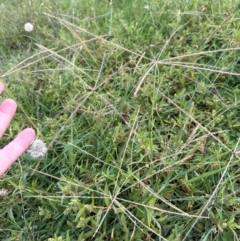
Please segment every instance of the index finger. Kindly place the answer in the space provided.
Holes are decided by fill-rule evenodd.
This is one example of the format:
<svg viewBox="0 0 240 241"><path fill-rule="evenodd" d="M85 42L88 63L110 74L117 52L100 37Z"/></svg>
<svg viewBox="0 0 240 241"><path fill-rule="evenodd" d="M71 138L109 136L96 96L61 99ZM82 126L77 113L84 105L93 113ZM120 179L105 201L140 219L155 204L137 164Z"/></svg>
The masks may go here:
<svg viewBox="0 0 240 241"><path fill-rule="evenodd" d="M5 99L0 106L0 137L2 137L2 136L6 130L8 126L16 111L17 107L17 105L15 101L11 99Z"/></svg>
<svg viewBox="0 0 240 241"><path fill-rule="evenodd" d="M35 131L33 129L29 128L23 130L15 139L2 149L0 151L0 176L4 174L7 169L12 165L14 161L18 159L26 150L29 146L33 140L35 135Z"/></svg>

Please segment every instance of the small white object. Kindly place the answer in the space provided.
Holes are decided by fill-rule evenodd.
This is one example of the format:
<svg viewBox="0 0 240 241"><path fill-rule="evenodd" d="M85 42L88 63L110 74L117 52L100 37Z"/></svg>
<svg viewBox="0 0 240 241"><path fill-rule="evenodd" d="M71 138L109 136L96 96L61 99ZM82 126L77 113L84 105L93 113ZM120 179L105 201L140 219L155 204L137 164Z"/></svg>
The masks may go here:
<svg viewBox="0 0 240 241"><path fill-rule="evenodd" d="M145 5L144 8L145 10L149 10L149 5Z"/></svg>
<svg viewBox="0 0 240 241"><path fill-rule="evenodd" d="M34 26L33 25L32 23L28 22L24 24L24 27L25 31L29 32L33 31Z"/></svg>
<svg viewBox="0 0 240 241"><path fill-rule="evenodd" d="M8 190L7 190L3 188L3 189L0 190L0 197L6 197L8 194Z"/></svg>
<svg viewBox="0 0 240 241"><path fill-rule="evenodd" d="M46 145L43 141L39 139L35 139L32 143L30 147L27 152L30 156L37 159L38 158L43 158L46 153L48 149Z"/></svg>

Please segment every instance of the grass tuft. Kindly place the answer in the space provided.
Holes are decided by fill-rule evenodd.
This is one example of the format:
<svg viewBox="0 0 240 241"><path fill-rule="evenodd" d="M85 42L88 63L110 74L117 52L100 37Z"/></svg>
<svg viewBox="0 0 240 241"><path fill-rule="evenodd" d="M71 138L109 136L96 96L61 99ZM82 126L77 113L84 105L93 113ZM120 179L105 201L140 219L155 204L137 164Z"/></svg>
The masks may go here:
<svg viewBox="0 0 240 241"><path fill-rule="evenodd" d="M2 25L0 29L1 79L6 85L5 97L14 98L18 104L18 111L7 133L1 140L2 145L6 144L24 127L31 126L36 129L38 138L47 144L48 152L44 157L35 159L26 152L0 181L0 189L5 192L0 197L0 239L5 241L16 240L62 240L66 241L89 240L163 240L174 241L209 240L214 241L239 240L240 232L239 187L239 104L240 100L239 77L239 4L235 1L167 1L145 0L121 1L59 1L52 3L46 0L22 2L5 0L0 4ZM24 32L24 25L27 21L34 25L33 32Z"/></svg>

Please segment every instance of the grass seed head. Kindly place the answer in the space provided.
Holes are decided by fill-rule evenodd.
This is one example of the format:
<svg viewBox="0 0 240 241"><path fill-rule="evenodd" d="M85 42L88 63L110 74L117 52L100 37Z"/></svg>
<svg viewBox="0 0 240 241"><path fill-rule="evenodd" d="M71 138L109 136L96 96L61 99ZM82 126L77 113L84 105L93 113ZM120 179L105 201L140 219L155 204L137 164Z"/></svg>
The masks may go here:
<svg viewBox="0 0 240 241"><path fill-rule="evenodd" d="M24 28L24 29L26 32L30 32L33 31L34 27L32 23L29 22L25 23Z"/></svg>
<svg viewBox="0 0 240 241"><path fill-rule="evenodd" d="M46 145L43 141L39 139L35 139L29 149L28 152L29 155L34 158L41 158L46 154L47 150L48 150Z"/></svg>
<svg viewBox="0 0 240 241"><path fill-rule="evenodd" d="M8 194L8 190L7 190L3 188L4 189L0 189L0 197L6 197Z"/></svg>

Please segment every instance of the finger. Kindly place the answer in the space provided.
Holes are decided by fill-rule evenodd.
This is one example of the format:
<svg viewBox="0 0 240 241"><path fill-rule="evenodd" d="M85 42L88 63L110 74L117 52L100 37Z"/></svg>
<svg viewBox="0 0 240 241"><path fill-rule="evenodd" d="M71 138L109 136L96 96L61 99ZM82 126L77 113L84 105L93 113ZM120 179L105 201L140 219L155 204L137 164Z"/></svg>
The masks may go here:
<svg viewBox="0 0 240 241"><path fill-rule="evenodd" d="M4 89L4 84L0 82L0 95Z"/></svg>
<svg viewBox="0 0 240 241"><path fill-rule="evenodd" d="M26 150L29 146L33 140L35 135L35 131L33 129L29 128L23 130L15 139L2 149L0 151L0 176L4 174L8 168L12 165L14 161L18 159Z"/></svg>
<svg viewBox="0 0 240 241"><path fill-rule="evenodd" d="M0 106L0 137L2 137L2 136L6 130L8 126L16 111L17 107L15 100L7 99L3 101L3 102Z"/></svg>

